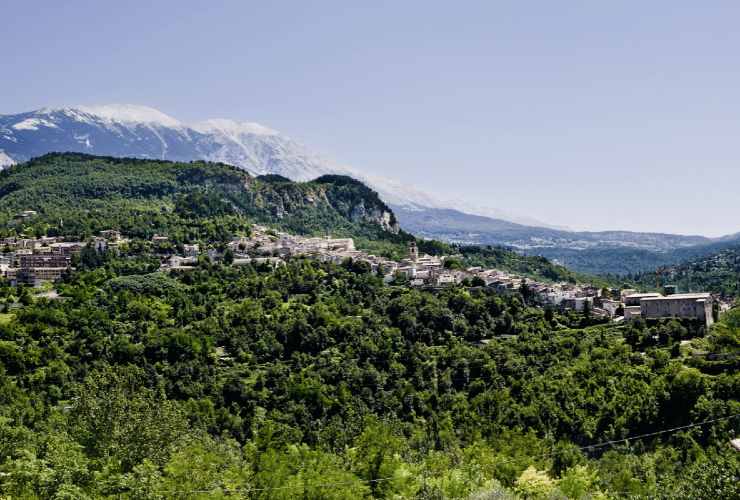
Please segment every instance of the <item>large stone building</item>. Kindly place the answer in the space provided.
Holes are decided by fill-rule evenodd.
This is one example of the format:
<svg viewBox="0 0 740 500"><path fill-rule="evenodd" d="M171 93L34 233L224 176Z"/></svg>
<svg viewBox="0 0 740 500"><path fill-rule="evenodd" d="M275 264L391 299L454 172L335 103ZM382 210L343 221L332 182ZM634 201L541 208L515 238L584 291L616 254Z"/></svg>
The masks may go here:
<svg viewBox="0 0 740 500"><path fill-rule="evenodd" d="M18 257L19 267L24 268L49 268L58 267L65 268L70 266L70 257L63 254L42 254L21 255Z"/></svg>
<svg viewBox="0 0 740 500"><path fill-rule="evenodd" d="M631 293L631 294L624 296L623 299L624 304L626 307L639 306L641 305L642 300L646 299L659 298L663 296L658 293Z"/></svg>
<svg viewBox="0 0 740 500"><path fill-rule="evenodd" d="M6 271L6 278L10 281L11 285L16 286L20 284L25 284L34 286L38 286L45 282L51 281L53 282L58 280L71 268L67 267L28 267L26 268L11 268Z"/></svg>
<svg viewBox="0 0 740 500"><path fill-rule="evenodd" d="M707 326L713 324L712 305L712 297L710 293L686 293L666 296L650 297L644 297L640 301L641 314L643 318L648 319L671 318L693 319L703 321Z"/></svg>

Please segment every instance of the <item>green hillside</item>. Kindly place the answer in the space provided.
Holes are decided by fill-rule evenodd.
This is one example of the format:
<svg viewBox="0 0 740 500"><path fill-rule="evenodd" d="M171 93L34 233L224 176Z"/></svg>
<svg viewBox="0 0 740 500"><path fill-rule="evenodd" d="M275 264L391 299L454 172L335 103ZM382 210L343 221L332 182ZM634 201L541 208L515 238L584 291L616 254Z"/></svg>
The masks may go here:
<svg viewBox="0 0 740 500"><path fill-rule="evenodd" d="M333 231L357 236L365 244L400 252L411 236L395 230L392 216L373 192L351 178L330 176L299 184L276 176L254 178L226 165L122 160L63 154L43 157L0 174L0 215L4 234L61 232L80 238L114 226L134 237L122 253L85 249L76 269L54 285L56 293L0 282L0 493L6 498L208 499L213 498L293 499L352 499L737 498L740 459L727 442L740 431L740 308L728 312L710 329L688 328L677 321L614 323L585 313L538 308L522 293L498 294L490 288L459 285L437 290L385 284L381 276L348 259L340 265L293 257L276 267L256 261L234 265L226 259L200 259L189 268L160 268L161 257L153 246L135 243L158 232L183 241L220 242L258 222L303 233ZM449 265L501 265L557 279L574 276L542 258L523 257L497 247L455 247L432 241L418 242L423 252L460 254ZM25 209L39 213L22 219L15 216Z"/></svg>
<svg viewBox="0 0 740 500"><path fill-rule="evenodd" d="M192 271L169 274L153 272L146 257L110 258L98 267L80 271L59 287L63 300L27 297L0 324L0 491L12 498L419 498L734 498L737 493L738 460L726 441L740 431L737 358L697 364L681 355L678 342L689 332L669 322L658 335L638 324L628 330L579 315L558 313L529 306L519 298L454 288L438 293L382 285L380 277L358 268L295 259L276 271L266 266L229 267L205 262ZM737 313L703 341L710 352L738 353ZM658 337L645 354L627 340ZM3 303L16 291L0 284ZM677 432L664 430L709 421Z"/></svg>
<svg viewBox="0 0 740 500"><path fill-rule="evenodd" d="M174 244L201 242L208 244L227 241L235 235L248 233L251 224L258 223L296 234L348 236L356 238L358 247L395 258L405 257L407 243L415 237L399 230L394 213L370 188L346 176L326 175L309 182L294 182L276 175L254 177L229 165L201 162L182 163L163 161L91 156L77 153L53 153L0 172L0 236L27 235L62 235L84 240L106 229L116 229L133 238L149 239L156 234L166 234ZM571 272L540 257L529 257L498 247L462 247L431 241L419 241L422 251L437 254L462 254L465 265L482 265L504 269L545 280L575 279ZM23 210L33 210L39 213L22 221L15 218Z"/></svg>
<svg viewBox="0 0 740 500"><path fill-rule="evenodd" d="M296 233L320 233L328 231L393 241L397 230L393 214L374 192L349 178L327 177L308 183L276 182L272 179L254 178L242 171L228 165L200 162L185 163L101 157L67 153L46 155L0 173L0 222L6 234L19 231L10 224L16 212L35 209L38 213L21 228L35 234L58 233L82 238L112 227L134 237L148 238L157 233L165 233L176 240L187 240L226 237L227 233L245 229L247 222L267 223Z"/></svg>
<svg viewBox="0 0 740 500"><path fill-rule="evenodd" d="M736 297L740 296L740 246L734 246L709 255L691 259L676 265L660 268L656 277L656 272L642 273L636 277L636 281L646 286L654 286L657 278L663 284L672 284L677 286L679 291L701 290L714 292L725 296Z"/></svg>

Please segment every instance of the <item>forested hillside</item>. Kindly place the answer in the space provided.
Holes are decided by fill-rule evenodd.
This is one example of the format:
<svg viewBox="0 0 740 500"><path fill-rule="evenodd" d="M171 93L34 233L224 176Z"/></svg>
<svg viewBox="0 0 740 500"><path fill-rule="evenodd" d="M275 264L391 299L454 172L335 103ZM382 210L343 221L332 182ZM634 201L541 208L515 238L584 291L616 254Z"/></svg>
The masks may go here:
<svg viewBox="0 0 740 500"><path fill-rule="evenodd" d="M395 230L392 217L369 189L343 176L296 184L276 176L254 178L225 165L121 160L75 155L51 155L0 174L0 213L6 235L60 233L82 238L112 226L130 237L114 251L85 248L60 283L40 290L0 283L0 492L10 498L349 498L737 498L740 463L729 442L740 430L740 309L729 311L712 329L676 321L609 323L590 314L543 309L527 302L527 293L498 294L490 289L462 284L434 291L387 284L365 264L346 260L340 265L294 257L277 266L257 261L236 266L217 250L256 221L302 233L345 232L388 252L401 251L412 236ZM461 254L448 260L450 265L501 265L556 279L576 278L543 258L524 258L502 248L455 247L432 241L418 241L422 251ZM201 254L190 270L161 269L162 253L147 241L154 233L170 235L175 243L197 242L216 251L213 259ZM17 217L21 210L37 210L37 215Z"/></svg>
<svg viewBox="0 0 740 500"><path fill-rule="evenodd" d="M675 284L680 291L699 290L705 290L731 297L740 297L740 246L734 246L704 257L694 258L673 266L659 268L657 272L642 273L636 276L636 282L649 286L653 285L657 280L665 284Z"/></svg>
<svg viewBox="0 0 740 500"><path fill-rule="evenodd" d="M53 153L0 172L0 236L30 235L61 235L84 240L106 229L117 229L130 237L148 239L157 234L167 235L174 245L199 242L207 247L224 243L235 235L248 233L252 223L260 223L295 234L349 236L355 238L359 247L396 258L406 256L406 246L414 237L398 228L394 213L364 184L345 176L326 175L309 182L294 182L277 175L253 177L242 170L223 164L201 162L181 163L165 161L102 157L73 153ZM575 276L564 268L539 257L527 257L503 248L457 246L427 240L419 241L420 250L434 254L462 254L464 264L496 267L547 280L575 280ZM23 210L35 210L37 215L19 220L15 216Z"/></svg>
<svg viewBox="0 0 740 500"><path fill-rule="evenodd" d="M437 294L387 286L365 269L298 260L283 268L251 267L231 268L203 262L196 271L168 275L155 272L158 263L145 255L109 257L98 267L79 271L58 288L65 299L28 298L0 324L0 489L14 498L218 498L232 495L253 498L502 498L587 497L730 498L737 494L738 460L727 441L740 429L738 358L713 361L683 357L677 342L691 333L677 325L664 325L659 333L636 324L628 331L574 314L566 316L529 306L520 299L456 288ZM707 349L737 353L740 324L737 310L704 342ZM7 298L16 291L3 286L0 293ZM707 423L662 433L667 429L703 422ZM659 339L646 348L640 339Z"/></svg>
<svg viewBox="0 0 740 500"><path fill-rule="evenodd" d="M10 222L18 211L31 209L39 212L25 228L40 235L50 231L83 238L113 226L134 237L150 238L154 233L166 233L176 240L219 238L224 228L233 231L242 230L246 220L268 223L289 231L304 233L333 231L337 233L391 240L399 231L393 214L375 193L360 183L342 176L327 176L307 183L277 182L271 178L256 178L231 166L204 162L178 163L162 161L112 158L67 153L46 155L0 172L0 222Z"/></svg>

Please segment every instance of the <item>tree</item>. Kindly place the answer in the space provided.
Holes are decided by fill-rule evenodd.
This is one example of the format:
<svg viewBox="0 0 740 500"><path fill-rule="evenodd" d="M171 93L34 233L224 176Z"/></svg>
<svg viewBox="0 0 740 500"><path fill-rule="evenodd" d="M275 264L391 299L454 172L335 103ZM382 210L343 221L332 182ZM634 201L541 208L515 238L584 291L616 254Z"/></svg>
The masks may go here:
<svg viewBox="0 0 740 500"><path fill-rule="evenodd" d="M546 472L537 469L533 466L529 466L526 470L524 470L515 483L515 491L521 495L526 499L535 499L546 498L557 488L557 482L548 476Z"/></svg>
<svg viewBox="0 0 740 500"><path fill-rule="evenodd" d="M27 306L33 304L34 300L29 288L27 287L22 287L21 290L20 294L19 301L22 305Z"/></svg>
<svg viewBox="0 0 740 500"><path fill-rule="evenodd" d="M485 282L482 278L478 276L474 276L472 279L471 284L474 287L482 287L487 286Z"/></svg>
<svg viewBox="0 0 740 500"><path fill-rule="evenodd" d="M229 248L228 248L224 251L223 256L223 264L228 266L233 264L234 260L234 255L233 251Z"/></svg>
<svg viewBox="0 0 740 500"><path fill-rule="evenodd" d="M586 318L591 318L592 314L592 309L591 302L588 300L584 300L583 307L583 316Z"/></svg>

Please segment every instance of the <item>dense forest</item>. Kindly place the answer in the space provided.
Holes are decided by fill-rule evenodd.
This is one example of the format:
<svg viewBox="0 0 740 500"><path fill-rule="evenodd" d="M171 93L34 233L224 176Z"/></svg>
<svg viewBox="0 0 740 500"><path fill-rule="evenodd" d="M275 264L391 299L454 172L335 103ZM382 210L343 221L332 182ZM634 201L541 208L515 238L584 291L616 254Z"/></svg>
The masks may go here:
<svg viewBox="0 0 740 500"><path fill-rule="evenodd" d="M0 326L0 489L12 497L63 498L210 498L235 494L251 498L443 498L586 497L730 498L737 494L738 457L727 444L740 427L738 358L692 357L679 348L694 333L680 324L613 326L573 313L567 315L526 305L522 298L456 288L437 293L383 285L380 278L349 261L341 267L298 259L283 267L228 267L202 260L197 270L175 274L156 273L157 261L145 256L105 256L93 268L81 269L58 287L63 299L54 300L28 295L16 303L12 287L1 288L5 303L14 303ZM738 353L740 311L734 310L700 342L712 352Z"/></svg>
<svg viewBox="0 0 740 500"><path fill-rule="evenodd" d="M326 176L308 183L276 182L271 179L254 178L245 172L223 164L196 162L191 163L99 157L73 153L47 155L0 172L0 220L11 221L16 213L23 210L36 210L38 215L26 223L25 232L38 235L58 233L82 239L95 235L101 230L113 227L133 237L148 239L156 233L167 234L175 241L222 241L230 238L232 233L247 230L246 220L267 223L288 231L304 233L323 233L327 231L359 237L396 241L398 230L393 214L376 194L360 183L347 178ZM18 231L11 225L4 229L7 235Z"/></svg>
<svg viewBox="0 0 740 500"><path fill-rule="evenodd" d="M0 207L7 235L35 231L84 237L112 227L132 232L132 240L114 253L86 248L53 294L0 282L0 493L6 498L417 498L421 499L592 498L738 498L740 459L729 443L740 432L740 308L729 310L711 329L676 321L609 323L590 314L543 309L527 302L527 293L498 294L483 287L456 286L436 291L387 284L365 265L349 260L339 265L298 258L276 267L266 264L233 265L202 255L193 270L160 272L160 259L147 240L153 233L171 234L175 244L196 241L217 246L257 222L310 232L335 221L338 230L358 231L368 244L393 251L411 237L374 221L371 198L357 211L357 196L371 196L352 180L331 178L297 185L280 178L251 178L227 166L103 159L78 155L52 155L0 174ZM459 265L500 262L551 275L550 279L576 278L541 258L519 260L504 248L453 248L437 242L419 241L426 252L459 251ZM285 204L284 189L304 197L300 205ZM29 221L13 219L16 212L31 209L39 213ZM255 189L262 189L262 205L254 205ZM327 201L312 212L319 193Z"/></svg>

